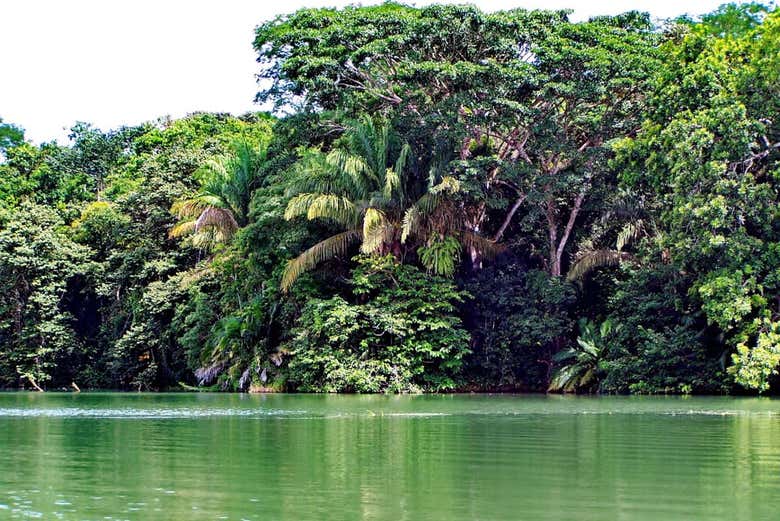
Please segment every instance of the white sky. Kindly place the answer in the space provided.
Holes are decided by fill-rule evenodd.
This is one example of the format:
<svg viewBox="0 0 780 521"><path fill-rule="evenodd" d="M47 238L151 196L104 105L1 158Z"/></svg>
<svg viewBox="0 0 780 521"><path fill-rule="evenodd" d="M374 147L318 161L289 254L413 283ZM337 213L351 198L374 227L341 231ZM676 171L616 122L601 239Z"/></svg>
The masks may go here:
<svg viewBox="0 0 780 521"><path fill-rule="evenodd" d="M257 71L252 44L254 27L261 22L302 7L340 6L355 2L336 0L287 0L283 2L259 0L4 0L0 9L0 117L25 128L27 138L35 142L57 139L66 143L67 130L75 121L88 121L103 129L144 122L166 115L178 117L194 111L215 111L239 113L260 109L253 101L256 90L254 75ZM700 14L716 9L725 0L645 0L627 1L593 0L471 0L483 10L497 10L517 7L555 9L572 8L576 20L599 14L614 14L633 9L648 11L656 18L667 18L685 13ZM441 0L437 3L465 3L461 1ZM435 2L417 1L416 6ZM380 2L363 0L364 5Z"/></svg>

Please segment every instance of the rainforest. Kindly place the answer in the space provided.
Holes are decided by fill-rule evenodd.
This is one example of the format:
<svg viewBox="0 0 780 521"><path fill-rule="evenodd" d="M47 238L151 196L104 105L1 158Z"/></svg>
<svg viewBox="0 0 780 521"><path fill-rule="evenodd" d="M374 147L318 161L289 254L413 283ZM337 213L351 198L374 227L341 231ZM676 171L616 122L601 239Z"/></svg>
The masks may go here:
<svg viewBox="0 0 780 521"><path fill-rule="evenodd" d="M260 112L241 115L202 113L109 130L76 122L68 144L26 142L22 122L0 121L0 388L40 390L82 389L406 393L456 391L712 394L777 393L780 379L780 9L754 4L727 5L705 16L658 22L639 12L574 22L567 11L482 11L474 7L385 5L301 10L257 26L254 43Z"/></svg>

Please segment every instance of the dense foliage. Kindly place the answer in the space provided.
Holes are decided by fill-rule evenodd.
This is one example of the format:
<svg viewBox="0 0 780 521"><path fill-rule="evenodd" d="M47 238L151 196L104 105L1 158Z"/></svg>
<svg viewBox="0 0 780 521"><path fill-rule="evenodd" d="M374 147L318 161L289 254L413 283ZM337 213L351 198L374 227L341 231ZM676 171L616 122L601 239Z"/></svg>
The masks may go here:
<svg viewBox="0 0 780 521"><path fill-rule="evenodd" d="M300 10L256 28L261 100L274 104L275 114L199 114L106 132L81 122L73 127L69 146L27 143L22 127L0 121L0 387L63 388L274 390L328 392L409 392L455 390L509 390L625 393L776 392L780 362L780 205L780 12L757 4L729 5L699 19L678 19L655 27L647 15L634 12L573 24L565 11L507 11L488 14L473 7L435 6L419 8L388 2L379 6Z"/></svg>

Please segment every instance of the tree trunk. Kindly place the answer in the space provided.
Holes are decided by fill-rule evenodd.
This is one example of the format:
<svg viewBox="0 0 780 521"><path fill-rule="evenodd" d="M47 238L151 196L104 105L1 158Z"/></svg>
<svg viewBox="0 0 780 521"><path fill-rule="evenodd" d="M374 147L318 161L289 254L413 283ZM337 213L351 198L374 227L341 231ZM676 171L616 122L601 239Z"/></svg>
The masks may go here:
<svg viewBox="0 0 780 521"><path fill-rule="evenodd" d="M549 248L549 264L548 268L551 276L558 277L562 276L562 258L571 233L582 206L585 196L585 192L583 189L576 197L564 229L559 241L558 236L558 222L555 210L555 206L552 198L548 198L547 203L546 214L548 226Z"/></svg>
<svg viewBox="0 0 780 521"><path fill-rule="evenodd" d="M496 242L500 241L505 231L509 225L513 217L526 198L526 194L520 194L518 198L510 209L505 217L504 221L494 236L493 240Z"/></svg>

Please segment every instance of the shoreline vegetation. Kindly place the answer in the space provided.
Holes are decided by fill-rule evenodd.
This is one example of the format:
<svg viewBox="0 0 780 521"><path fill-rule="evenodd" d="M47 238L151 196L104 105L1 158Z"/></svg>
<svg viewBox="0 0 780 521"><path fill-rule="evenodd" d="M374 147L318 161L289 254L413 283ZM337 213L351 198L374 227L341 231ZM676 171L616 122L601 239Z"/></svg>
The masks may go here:
<svg viewBox="0 0 780 521"><path fill-rule="evenodd" d="M711 14L656 23L638 11L573 23L566 11L483 12L474 7L385 5L301 10L257 26L254 44L258 65L258 101L274 107L272 112L240 115L202 113L111 130L76 122L67 145L25 142L23 122L0 122L0 389L63 390L324 392L328 393L539 392L627 394L777 394L780 383L780 9L753 3L725 5Z"/></svg>

